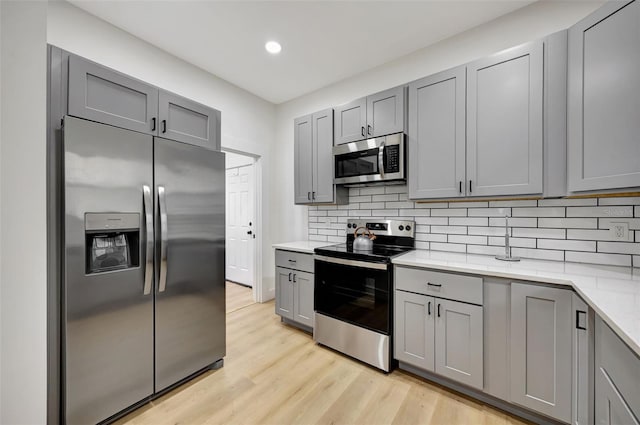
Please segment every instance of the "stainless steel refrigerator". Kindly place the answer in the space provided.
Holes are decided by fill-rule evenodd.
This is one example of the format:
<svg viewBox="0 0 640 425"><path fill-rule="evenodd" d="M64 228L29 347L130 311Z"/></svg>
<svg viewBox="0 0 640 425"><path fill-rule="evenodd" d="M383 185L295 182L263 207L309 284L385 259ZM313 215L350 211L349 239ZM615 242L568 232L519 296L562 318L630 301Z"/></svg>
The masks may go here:
<svg viewBox="0 0 640 425"><path fill-rule="evenodd" d="M100 422L196 373L221 361L225 354L225 292L224 285L225 185L224 154L198 147L67 116L64 121L64 273L62 297L62 345L65 417L68 424L86 424Z"/></svg>

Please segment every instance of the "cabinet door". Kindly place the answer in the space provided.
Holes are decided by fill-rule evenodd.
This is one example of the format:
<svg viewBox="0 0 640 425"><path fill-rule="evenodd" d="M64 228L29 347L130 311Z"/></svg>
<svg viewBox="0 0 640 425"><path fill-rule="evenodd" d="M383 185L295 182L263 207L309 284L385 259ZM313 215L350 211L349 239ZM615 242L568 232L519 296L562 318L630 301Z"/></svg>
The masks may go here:
<svg viewBox="0 0 640 425"><path fill-rule="evenodd" d="M467 196L513 195L542 193L543 159L543 46L542 42L532 42L471 63L467 67Z"/></svg>
<svg viewBox="0 0 640 425"><path fill-rule="evenodd" d="M598 190L640 186L640 143L638 137L640 133L640 103L638 95L640 88L640 1L634 1L624 5L619 2L611 2L575 25L569 30L568 117L568 171L570 191Z"/></svg>
<svg viewBox="0 0 640 425"><path fill-rule="evenodd" d="M572 341L571 335L572 324L571 291L528 284L513 283L511 287L511 401L567 423L571 421L571 373Z"/></svg>
<svg viewBox="0 0 640 425"><path fill-rule="evenodd" d="M158 109L158 89L154 87L107 68L72 55L69 59L69 86L68 109L70 115L118 127L149 134L155 134Z"/></svg>
<svg viewBox="0 0 640 425"><path fill-rule="evenodd" d="M400 132L404 132L405 116L405 90L404 86L400 86L371 95L366 97L367 126L366 131L367 137L377 137Z"/></svg>
<svg viewBox="0 0 640 425"><path fill-rule="evenodd" d="M435 367L434 347L435 333L434 325L435 303L435 298L412 293L396 290L394 294L395 298L395 304L394 357L398 360L429 371L434 371Z"/></svg>
<svg viewBox="0 0 640 425"><path fill-rule="evenodd" d="M366 120L367 116L366 111L366 98L362 98L335 108L335 136L334 141L335 145L366 139Z"/></svg>
<svg viewBox="0 0 640 425"><path fill-rule="evenodd" d="M454 380L478 389L483 390L483 310L481 306L440 299L436 299L435 352L435 372Z"/></svg>
<svg viewBox="0 0 640 425"><path fill-rule="evenodd" d="M603 368L597 368L596 372L595 415L595 425L640 425L640 421L635 416Z"/></svg>
<svg viewBox="0 0 640 425"><path fill-rule="evenodd" d="M314 275L310 273L294 271L293 275L294 297L294 311L293 320L299 323L312 327L314 326Z"/></svg>
<svg viewBox="0 0 640 425"><path fill-rule="evenodd" d="M220 150L220 129L219 125L220 117L220 112L206 106L168 92L161 91L159 98L159 135L166 138L215 150Z"/></svg>
<svg viewBox="0 0 640 425"><path fill-rule="evenodd" d="M312 202L313 182L312 178L313 170L313 135L312 128L313 122L312 115L308 115L294 120L294 189L295 193L294 200L296 204L307 204Z"/></svg>
<svg viewBox="0 0 640 425"><path fill-rule="evenodd" d="M409 126L408 130L409 158L409 178L408 185L410 198L415 199L438 198L464 196L467 185L465 183L465 146L466 142L465 131L465 112L466 68L462 66L436 74L414 82L409 85Z"/></svg>
<svg viewBox="0 0 640 425"><path fill-rule="evenodd" d="M594 340L593 336L594 330L594 317L592 312L584 301L574 293L572 296L572 301L574 314L572 318L574 322L572 329L573 335L573 364L572 370L573 374L572 387L572 423L575 425L585 425L593 423L593 406L594 386L593 381L594 359Z"/></svg>
<svg viewBox="0 0 640 425"><path fill-rule="evenodd" d="M312 198L313 202L326 203L330 203L334 202L335 187L333 183L334 173L334 164L332 152L333 144L333 108L312 114L313 142L312 148L313 166L313 175L312 179L313 183Z"/></svg>
<svg viewBox="0 0 640 425"><path fill-rule="evenodd" d="M288 269L277 267L276 270L276 281L275 279L276 287L276 314L289 319L293 319L294 315L294 296L293 271Z"/></svg>

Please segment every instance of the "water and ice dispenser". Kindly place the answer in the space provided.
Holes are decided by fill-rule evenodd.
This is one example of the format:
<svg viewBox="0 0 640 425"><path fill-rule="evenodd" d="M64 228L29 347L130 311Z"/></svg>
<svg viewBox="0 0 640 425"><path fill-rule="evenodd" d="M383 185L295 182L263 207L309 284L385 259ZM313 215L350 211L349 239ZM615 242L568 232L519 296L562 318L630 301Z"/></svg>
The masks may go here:
<svg viewBox="0 0 640 425"><path fill-rule="evenodd" d="M140 250L139 246L140 236L140 213L85 213L85 247L86 273L91 274L138 267L140 263Z"/></svg>

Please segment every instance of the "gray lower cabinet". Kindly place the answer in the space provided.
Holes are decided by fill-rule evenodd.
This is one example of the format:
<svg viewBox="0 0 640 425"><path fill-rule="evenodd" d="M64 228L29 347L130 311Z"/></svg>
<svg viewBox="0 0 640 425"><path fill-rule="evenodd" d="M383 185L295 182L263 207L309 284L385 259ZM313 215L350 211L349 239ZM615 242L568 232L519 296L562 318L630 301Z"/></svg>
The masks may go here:
<svg viewBox="0 0 640 425"><path fill-rule="evenodd" d="M314 328L314 269L313 254L309 254L280 250L276 250L276 277L275 282L276 314L291 321L305 326L309 328Z"/></svg>
<svg viewBox="0 0 640 425"><path fill-rule="evenodd" d="M511 324L510 347L510 401L564 422L569 423L572 419L572 333L572 291L528 284L511 283L511 311L510 318Z"/></svg>
<svg viewBox="0 0 640 425"><path fill-rule="evenodd" d="M219 138L220 112L216 110L177 95L161 90L159 94L159 122L158 135L170 139L215 150L219 150L221 146Z"/></svg>
<svg viewBox="0 0 640 425"><path fill-rule="evenodd" d="M466 143L466 186L467 196L481 196L535 194L543 192L543 41L536 41L519 46L471 63L467 65Z"/></svg>
<svg viewBox="0 0 640 425"><path fill-rule="evenodd" d="M294 119L294 200L296 204L332 203L343 204L348 202L348 190L342 186L338 187L333 183L334 173L334 165L332 152L334 132L334 109L328 109Z"/></svg>
<svg viewBox="0 0 640 425"><path fill-rule="evenodd" d="M390 89L335 107L335 145L401 132L405 131L405 87L401 86Z"/></svg>
<svg viewBox="0 0 640 425"><path fill-rule="evenodd" d="M408 135L409 165L408 182L409 198L414 199L443 198L466 196L466 141L465 132L466 66L460 66L410 83L408 90L409 105L408 110Z"/></svg>
<svg viewBox="0 0 640 425"><path fill-rule="evenodd" d="M156 134L158 110L158 88L77 56L70 55L69 59L68 96L68 111L69 115L144 133L151 134Z"/></svg>
<svg viewBox="0 0 640 425"><path fill-rule="evenodd" d="M640 425L640 359L600 318L596 316L595 331L595 424L600 425Z"/></svg>
<svg viewBox="0 0 640 425"><path fill-rule="evenodd" d="M583 191L640 187L640 144L637 139L640 132L640 103L638 99L640 88L640 0L628 2L610 2L569 29L568 97L568 182L570 191Z"/></svg>
<svg viewBox="0 0 640 425"><path fill-rule="evenodd" d="M396 359L409 365L437 374L478 389L483 390L483 310L482 306L425 295L426 289L422 290L412 282L412 271L429 279L433 276L427 271L395 267L396 288L404 288L423 292L415 293L399 289L394 290L394 355ZM467 278L459 275L438 273L438 275L448 276L448 281L442 284L446 290L448 286L456 287L456 277ZM483 283L479 280L480 290Z"/></svg>

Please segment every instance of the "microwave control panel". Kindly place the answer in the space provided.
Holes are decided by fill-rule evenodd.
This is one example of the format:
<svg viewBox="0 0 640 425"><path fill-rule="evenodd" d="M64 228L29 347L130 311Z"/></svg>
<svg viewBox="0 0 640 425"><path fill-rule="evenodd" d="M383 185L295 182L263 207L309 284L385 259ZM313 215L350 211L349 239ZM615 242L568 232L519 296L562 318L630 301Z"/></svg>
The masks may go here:
<svg viewBox="0 0 640 425"><path fill-rule="evenodd" d="M400 145L393 145L385 147L385 173L390 173L399 172L400 156Z"/></svg>

